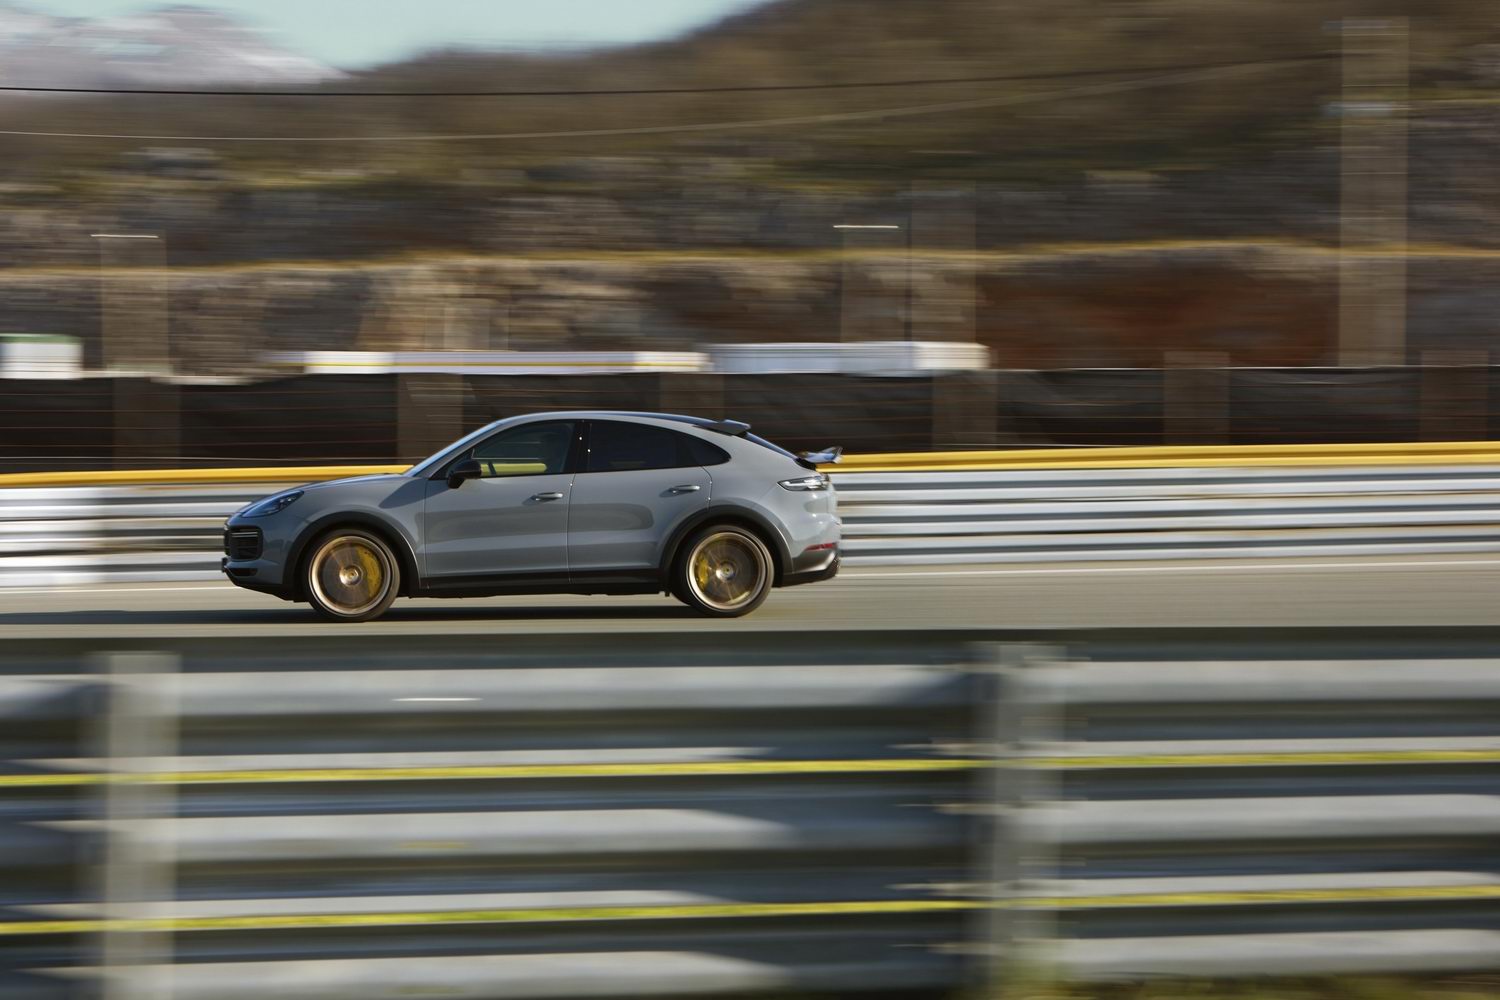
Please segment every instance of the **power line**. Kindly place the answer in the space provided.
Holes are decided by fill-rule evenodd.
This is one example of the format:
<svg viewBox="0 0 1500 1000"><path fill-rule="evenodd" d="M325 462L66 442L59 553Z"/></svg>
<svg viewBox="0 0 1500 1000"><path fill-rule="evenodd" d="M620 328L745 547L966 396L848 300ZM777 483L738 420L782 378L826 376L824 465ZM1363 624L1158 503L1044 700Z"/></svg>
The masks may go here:
<svg viewBox="0 0 1500 1000"><path fill-rule="evenodd" d="M129 96L354 98L451 98L632 96L815 91L1076 79L1133 73L1224 68L1248 64L1244 61L1179 64L963 77L792 84L608 89L454 91L385 91L142 89L0 86L0 93L18 93ZM1322 61L1337 58L1334 54L1322 53L1274 60L1279 63Z"/></svg>
<svg viewBox="0 0 1500 1000"><path fill-rule="evenodd" d="M765 119L665 125L530 132L385 135L303 136L261 136L130 134L0 130L0 136L155 141L222 142L352 143L369 142L449 142L581 138L744 130L876 120L1121 93L1261 70L1288 60L1226 64L1218 68L1197 70L1032 94L1016 94L921 105Z"/></svg>

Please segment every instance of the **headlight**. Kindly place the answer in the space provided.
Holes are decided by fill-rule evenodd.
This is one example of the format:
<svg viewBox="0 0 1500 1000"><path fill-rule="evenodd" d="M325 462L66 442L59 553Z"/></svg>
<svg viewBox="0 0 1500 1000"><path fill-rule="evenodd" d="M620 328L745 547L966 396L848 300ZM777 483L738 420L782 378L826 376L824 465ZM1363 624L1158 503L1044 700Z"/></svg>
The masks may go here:
<svg viewBox="0 0 1500 1000"><path fill-rule="evenodd" d="M780 481L779 485L784 489L791 491L819 491L828 489L830 484L829 477L821 473L794 479Z"/></svg>
<svg viewBox="0 0 1500 1000"><path fill-rule="evenodd" d="M250 517L262 517L277 514L288 507L303 495L303 491L300 490L278 495L258 502L243 511L243 516Z"/></svg>

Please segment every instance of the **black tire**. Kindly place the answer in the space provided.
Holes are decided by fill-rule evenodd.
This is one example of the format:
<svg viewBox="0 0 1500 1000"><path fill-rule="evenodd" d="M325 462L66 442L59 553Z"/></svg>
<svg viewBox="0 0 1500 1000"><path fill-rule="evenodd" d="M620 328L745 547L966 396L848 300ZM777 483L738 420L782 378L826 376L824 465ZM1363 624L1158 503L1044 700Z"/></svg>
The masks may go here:
<svg viewBox="0 0 1500 1000"><path fill-rule="evenodd" d="M400 564L390 546L376 534L361 528L334 529L322 536L311 546L302 568L303 591L308 602L319 615L327 620L353 623L373 620L384 614L395 600L400 588Z"/></svg>
<svg viewBox="0 0 1500 1000"><path fill-rule="evenodd" d="M710 525L696 532L685 543L670 580L672 595L705 616L725 618L741 617L757 609L768 598L774 582L774 561L769 548L755 533L737 525Z"/></svg>

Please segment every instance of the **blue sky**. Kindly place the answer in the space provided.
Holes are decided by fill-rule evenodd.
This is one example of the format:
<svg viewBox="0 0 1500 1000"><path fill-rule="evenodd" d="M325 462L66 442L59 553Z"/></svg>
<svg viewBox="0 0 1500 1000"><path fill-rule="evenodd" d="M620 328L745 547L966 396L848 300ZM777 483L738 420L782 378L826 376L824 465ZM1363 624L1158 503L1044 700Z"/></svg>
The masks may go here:
<svg viewBox="0 0 1500 1000"><path fill-rule="evenodd" d="M761 3L765 0L198 0L197 5L227 10L270 31L280 44L344 69L397 59L424 49L446 45L513 48L526 47L588 46L645 41L675 35ZM137 12L166 4L149 0L21 0L22 6L56 15L93 17Z"/></svg>

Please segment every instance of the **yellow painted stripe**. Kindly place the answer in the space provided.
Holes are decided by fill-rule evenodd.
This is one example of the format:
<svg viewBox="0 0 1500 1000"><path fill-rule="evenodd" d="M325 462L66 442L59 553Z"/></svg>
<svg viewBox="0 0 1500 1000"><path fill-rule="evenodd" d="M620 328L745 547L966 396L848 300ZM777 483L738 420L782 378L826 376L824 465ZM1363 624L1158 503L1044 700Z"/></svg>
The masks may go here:
<svg viewBox="0 0 1500 1000"><path fill-rule="evenodd" d="M1028 758L1023 762L1025 766L1049 769L1128 768L1160 768L1217 766L1411 764L1436 763L1500 763L1500 749L1448 750L1428 750L1354 751L1302 751L1255 753L1222 753L1074 756Z"/></svg>
<svg viewBox="0 0 1500 1000"><path fill-rule="evenodd" d="M172 917L110 920L92 919L0 922L0 936L31 934L74 934L127 931L275 930L326 927L367 927L473 923L549 922L864 915L937 913L977 909L988 904L977 900L918 899L839 902L685 904L627 907L580 907L318 914L281 914L211 917Z"/></svg>
<svg viewBox="0 0 1500 1000"><path fill-rule="evenodd" d="M1464 464L1500 463L1500 442L1470 442L1215 446L1174 446L952 452L920 452L846 456L838 465L824 468L834 472L954 471L1176 467L1226 467Z"/></svg>
<svg viewBox="0 0 1500 1000"><path fill-rule="evenodd" d="M808 760L706 761L651 763L585 764L240 770L145 773L72 773L0 775L0 788L57 787L109 784L236 784L468 779L535 779L661 777L938 772L973 770L986 762L958 757L872 760Z"/></svg>
<svg viewBox="0 0 1500 1000"><path fill-rule="evenodd" d="M149 932L227 931L439 925L467 923L511 923L905 915L959 912L991 908L1038 910L1071 910L1121 908L1266 905L1288 903L1339 903L1491 900L1500 899L1500 884L1366 887L1148 893L1066 896L1027 896L994 902L978 899L928 899L784 903L726 903L654 905L627 907L584 907L473 909L352 913L238 915L234 916L16 921L0 923L0 936Z"/></svg>
<svg viewBox="0 0 1500 1000"><path fill-rule="evenodd" d="M90 772L0 775L0 789L91 786L111 783L164 785L370 782L416 780L604 778L955 772L1000 767L1070 770L1092 769L1466 763L1500 763L1500 749L1374 751L1300 751L1277 753L1229 753L1047 756L1010 760L970 758L929 758L857 760L743 760L600 764L429 766L350 768L258 769L140 773L108 773Z"/></svg>
<svg viewBox="0 0 1500 1000"><path fill-rule="evenodd" d="M1017 470L1229 467L1406 466L1461 464L1500 464L1500 441L1378 444L1138 447L894 453L845 456L838 465L822 467L831 473ZM181 469L16 473L0 475L0 488L178 484L298 483L362 475L403 472L406 465L263 467L228 469Z"/></svg>
<svg viewBox="0 0 1500 1000"><path fill-rule="evenodd" d="M0 488L188 484L289 483L295 484L363 475L399 473L407 470L410 465L371 465L367 466L297 466L215 469L122 470L90 472L59 472L17 473L0 475Z"/></svg>
<svg viewBox="0 0 1500 1000"><path fill-rule="evenodd" d="M1389 901L1456 900L1485 900L1500 899L1500 884L1463 885L1318 888L1298 889L1150 893L1084 896L1025 897L1011 901L1010 906L1028 909L1073 909L1184 906L1220 906L1288 903L1351 903Z"/></svg>

